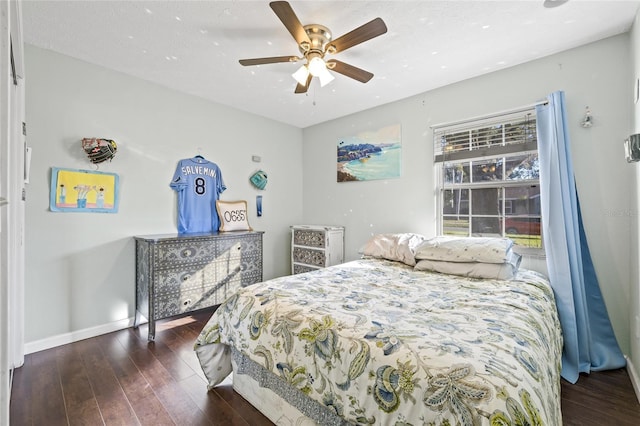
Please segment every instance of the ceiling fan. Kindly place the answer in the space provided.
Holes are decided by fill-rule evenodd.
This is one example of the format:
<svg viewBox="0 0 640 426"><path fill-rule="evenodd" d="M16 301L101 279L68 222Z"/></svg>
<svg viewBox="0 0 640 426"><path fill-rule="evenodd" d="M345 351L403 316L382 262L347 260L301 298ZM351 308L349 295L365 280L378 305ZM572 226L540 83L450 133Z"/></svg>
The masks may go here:
<svg viewBox="0 0 640 426"><path fill-rule="evenodd" d="M306 61L293 75L298 83L295 89L295 93L306 93L314 75L319 78L322 87L334 79L333 75L328 71L331 70L366 84L373 77L372 73L340 61L334 59L324 60L325 55L338 53L356 45L386 33L387 28L382 18L376 18L365 24L336 39L332 39L332 34L327 27L317 24L302 25L288 2L284 1L272 1L269 5L296 41L302 56L284 56L248 59L238 60L242 66L249 66L276 63Z"/></svg>

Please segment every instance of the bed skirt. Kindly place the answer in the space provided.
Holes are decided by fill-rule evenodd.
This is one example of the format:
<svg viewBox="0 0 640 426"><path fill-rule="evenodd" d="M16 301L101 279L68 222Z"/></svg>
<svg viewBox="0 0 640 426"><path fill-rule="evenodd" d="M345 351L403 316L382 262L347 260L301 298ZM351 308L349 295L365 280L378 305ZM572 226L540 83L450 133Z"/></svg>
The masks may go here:
<svg viewBox="0 0 640 426"><path fill-rule="evenodd" d="M233 348L232 353L233 379L233 389L274 423L280 425L310 426L314 425L341 426L350 424L326 407L306 396L300 391L282 380L277 376L257 363L246 357L240 352Z"/></svg>

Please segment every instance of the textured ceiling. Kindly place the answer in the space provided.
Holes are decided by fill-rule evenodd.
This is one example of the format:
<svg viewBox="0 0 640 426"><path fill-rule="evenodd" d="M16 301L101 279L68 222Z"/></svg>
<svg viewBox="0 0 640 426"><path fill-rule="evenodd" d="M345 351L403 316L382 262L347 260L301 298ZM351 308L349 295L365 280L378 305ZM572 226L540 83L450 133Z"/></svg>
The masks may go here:
<svg viewBox="0 0 640 426"><path fill-rule="evenodd" d="M544 8L542 0L488 1L291 1L291 5L302 25L315 23L327 26L336 38L377 17L381 17L389 28L387 33L331 57L372 72L374 78L365 84L336 73L336 79L322 89L315 78L307 94L294 94L295 82L291 76L301 63L282 63L248 67L239 66L238 59L299 54L295 41L265 1L107 1L23 0L22 4L24 42L160 84L164 86L302 128L404 98L452 83L522 63L628 31L633 23L640 1L571 0L558 7Z"/></svg>

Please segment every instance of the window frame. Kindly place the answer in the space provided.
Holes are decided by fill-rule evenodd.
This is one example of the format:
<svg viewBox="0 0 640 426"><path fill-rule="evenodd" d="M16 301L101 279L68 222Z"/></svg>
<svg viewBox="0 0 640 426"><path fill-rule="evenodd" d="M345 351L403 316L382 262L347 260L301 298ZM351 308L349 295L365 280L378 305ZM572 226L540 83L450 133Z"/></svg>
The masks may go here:
<svg viewBox="0 0 640 426"><path fill-rule="evenodd" d="M450 216L444 212L445 190L468 190L467 199L467 213L463 215L467 221L467 230L468 236L474 237L473 226L473 218L484 217L497 218L501 236L508 237L506 223L509 218L527 217L529 222L531 218L540 221L540 247L531 247L517 244L516 249L518 253L545 257L541 213L525 215L506 214L507 188L539 187L539 178L533 179L506 180L506 164L509 158L533 154L539 155L537 143L535 108L531 107L514 112L493 114L489 116L432 127L434 146L434 161L436 209L436 230L438 235L444 235L445 217ZM500 211L496 215L473 214L473 189L495 189L499 191L497 197ZM499 180L473 182L474 163L489 161L501 162L502 171ZM445 173L448 166L459 163L465 164L468 169L469 181L460 183L446 183ZM514 138L511 132L509 141L506 141L506 130L518 125L524 125L521 138ZM493 133L488 144L477 143L474 136ZM496 129L500 129L502 133L502 140L495 139ZM446 135L453 135L453 144L447 145ZM469 131L469 140L465 143L464 136L459 135L466 131Z"/></svg>

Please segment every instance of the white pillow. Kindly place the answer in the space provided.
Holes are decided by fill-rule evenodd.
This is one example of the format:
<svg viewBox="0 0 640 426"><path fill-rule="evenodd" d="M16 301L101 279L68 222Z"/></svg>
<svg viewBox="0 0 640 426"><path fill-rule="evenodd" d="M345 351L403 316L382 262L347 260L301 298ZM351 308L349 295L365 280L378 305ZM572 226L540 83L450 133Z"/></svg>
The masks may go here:
<svg viewBox="0 0 640 426"><path fill-rule="evenodd" d="M471 262L494 263L504 263L510 259L510 253L513 245L513 241L507 238L473 237L462 237L440 236L429 239L422 243L416 250L415 255L416 259L424 259L453 262Z"/></svg>
<svg viewBox="0 0 640 426"><path fill-rule="evenodd" d="M243 200L239 201L224 201L216 200L216 208L220 221L219 231L223 232L226 231L252 230L248 222L247 207L247 202Z"/></svg>
<svg viewBox="0 0 640 426"><path fill-rule="evenodd" d="M507 280L512 279L517 273L521 259L520 255L512 252L510 261L503 263L458 262L437 261L425 259L418 261L413 269L423 271L433 271L441 273L477 278Z"/></svg>
<svg viewBox="0 0 640 426"><path fill-rule="evenodd" d="M415 257L415 251L418 246L427 239L424 236L412 233L402 233L398 234L378 234L369 239L361 251L362 255L378 258L382 258L390 260L402 262L411 266L415 266L416 262Z"/></svg>

